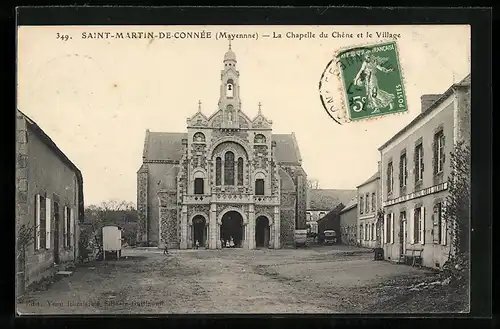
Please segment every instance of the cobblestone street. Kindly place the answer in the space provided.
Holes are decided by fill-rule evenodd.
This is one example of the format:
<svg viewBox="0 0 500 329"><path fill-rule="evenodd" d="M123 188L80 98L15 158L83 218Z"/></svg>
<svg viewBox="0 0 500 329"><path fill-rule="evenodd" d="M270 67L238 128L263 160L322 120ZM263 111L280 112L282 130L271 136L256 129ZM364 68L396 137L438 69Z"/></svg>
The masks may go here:
<svg viewBox="0 0 500 329"><path fill-rule="evenodd" d="M212 250L173 250L168 257L157 250L124 250L122 260L97 262L76 268L72 276L61 278L46 289L32 292L18 306L18 311L25 314L140 313L336 313L367 312L408 312L413 298L425 298L425 294L406 289L400 278L407 282L431 278L435 275L427 270L373 260L373 254L369 250L343 246L301 249L263 250L250 251L238 249Z"/></svg>

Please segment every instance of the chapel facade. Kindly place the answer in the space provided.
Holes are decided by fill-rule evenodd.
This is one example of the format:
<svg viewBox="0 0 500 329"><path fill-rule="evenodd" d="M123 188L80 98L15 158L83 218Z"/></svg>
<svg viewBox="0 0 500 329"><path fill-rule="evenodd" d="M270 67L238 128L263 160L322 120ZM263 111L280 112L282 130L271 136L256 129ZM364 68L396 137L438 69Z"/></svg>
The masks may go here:
<svg viewBox="0 0 500 329"><path fill-rule="evenodd" d="M271 121L263 115L260 104L257 116L251 120L241 109L239 73L235 54L230 47L224 55L218 107L212 115L206 116L202 113L200 102L197 112L187 120L187 132L179 133L146 131L142 165L137 173L138 243L143 245L184 249L193 248L198 240L201 248L218 249L228 240L233 240L235 246L247 249L264 248L280 248L294 243L294 229L304 229L306 225L306 209L307 177L303 169L299 148L294 134L273 134Z"/></svg>

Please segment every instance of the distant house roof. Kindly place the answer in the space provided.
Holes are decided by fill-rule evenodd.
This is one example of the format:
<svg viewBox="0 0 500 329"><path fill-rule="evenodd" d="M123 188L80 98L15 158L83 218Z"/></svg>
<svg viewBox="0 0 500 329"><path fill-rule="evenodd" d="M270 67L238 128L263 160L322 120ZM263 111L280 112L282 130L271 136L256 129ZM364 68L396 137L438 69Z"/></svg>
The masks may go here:
<svg viewBox="0 0 500 329"><path fill-rule="evenodd" d="M79 211L80 219L83 219L84 208L83 187L83 177L81 172L78 168L60 149L55 143L34 121L21 111L17 109L18 114L26 121L27 128L32 132L38 136L43 143L53 151L55 155L75 173L77 180L79 200Z"/></svg>
<svg viewBox="0 0 500 329"><path fill-rule="evenodd" d="M357 207L357 196L356 196L348 202L345 206L340 212L341 213L343 213Z"/></svg>
<svg viewBox="0 0 500 329"><path fill-rule="evenodd" d="M336 216L341 213L345 206L342 202L335 207L335 208L330 211L324 216L317 221L318 225L323 225L321 224L325 221L336 219Z"/></svg>
<svg viewBox="0 0 500 329"><path fill-rule="evenodd" d="M187 133L165 132L152 132L147 129L146 134L145 143L143 153L143 157L146 161L151 160L168 160L179 161L182 156L182 140L188 137ZM272 141L276 142L276 146L275 153L277 161L283 163L301 163L301 158L299 149L294 133L290 134L272 134Z"/></svg>
<svg viewBox="0 0 500 329"><path fill-rule="evenodd" d="M422 112L406 126L398 132L385 143L377 149L380 151L389 145L393 141L403 134L410 128L412 127L422 119L428 115L434 110L446 99L452 94L455 89L462 87L469 87L471 84L471 75L469 74L458 83L452 85L432 104L424 111Z"/></svg>
<svg viewBox="0 0 500 329"><path fill-rule="evenodd" d="M380 178L380 174L378 170L376 173L372 175L369 179L365 181L361 184L357 186L358 188L367 184L376 180Z"/></svg>
<svg viewBox="0 0 500 329"><path fill-rule="evenodd" d="M307 210L313 211L316 210L324 210L329 211L335 208L341 203L345 205L354 197L357 195L357 190L337 189L311 189L308 191L307 202Z"/></svg>

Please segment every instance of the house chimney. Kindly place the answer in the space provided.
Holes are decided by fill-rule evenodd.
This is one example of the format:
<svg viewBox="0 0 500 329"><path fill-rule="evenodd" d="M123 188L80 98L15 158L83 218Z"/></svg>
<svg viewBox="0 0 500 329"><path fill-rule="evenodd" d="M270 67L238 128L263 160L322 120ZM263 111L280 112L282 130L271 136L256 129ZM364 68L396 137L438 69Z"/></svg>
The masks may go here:
<svg viewBox="0 0 500 329"><path fill-rule="evenodd" d="M436 101L443 95L440 94L425 94L421 96L421 111L424 112Z"/></svg>

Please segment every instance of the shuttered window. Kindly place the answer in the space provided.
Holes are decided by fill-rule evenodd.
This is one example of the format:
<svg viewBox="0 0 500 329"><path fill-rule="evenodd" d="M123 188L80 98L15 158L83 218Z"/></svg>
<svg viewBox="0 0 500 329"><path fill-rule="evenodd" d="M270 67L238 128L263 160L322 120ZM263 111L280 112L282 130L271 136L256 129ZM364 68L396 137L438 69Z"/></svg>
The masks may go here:
<svg viewBox="0 0 500 329"><path fill-rule="evenodd" d="M66 208L66 246L67 248L71 248L72 244L71 243L72 238L71 235L71 226L72 228L71 221L71 208L67 207Z"/></svg>
<svg viewBox="0 0 500 329"><path fill-rule="evenodd" d="M40 203L41 196L37 194L35 197L35 209L34 230L34 235L35 233L34 240L35 238L34 249L35 251L39 250L41 245L39 244L41 243L40 236L40 214L41 210Z"/></svg>
<svg viewBox="0 0 500 329"><path fill-rule="evenodd" d="M390 216L390 243L394 243L394 213L391 213Z"/></svg>
<svg viewBox="0 0 500 329"><path fill-rule="evenodd" d="M40 218L39 221L40 235L39 233L40 241L40 248L42 249L46 248L46 218L47 214L46 209L46 198L42 196L39 197L40 205L40 210L39 214Z"/></svg>
<svg viewBox="0 0 500 329"><path fill-rule="evenodd" d="M46 202L45 209L46 209L45 224L45 230L46 234L45 243L45 248L50 250L51 246L51 232L52 214L51 199L49 198L45 198Z"/></svg>

